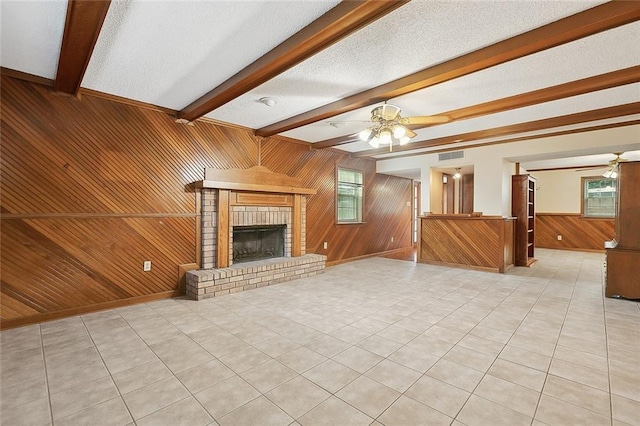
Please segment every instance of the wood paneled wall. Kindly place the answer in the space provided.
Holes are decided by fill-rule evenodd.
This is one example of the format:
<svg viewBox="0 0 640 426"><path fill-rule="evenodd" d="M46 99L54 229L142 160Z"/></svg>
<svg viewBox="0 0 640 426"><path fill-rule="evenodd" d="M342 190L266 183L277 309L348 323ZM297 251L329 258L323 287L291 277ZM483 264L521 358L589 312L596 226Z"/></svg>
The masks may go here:
<svg viewBox="0 0 640 426"><path fill-rule="evenodd" d="M318 195L309 197L307 209L307 251L327 254L332 261L410 246L410 208L404 204L411 199L411 180L375 174L375 161L367 159L353 159L346 154L330 151L310 150L308 146L272 139L261 140L248 131L201 122L192 127L176 124L171 116L164 113L89 96L80 99L52 94L47 87L3 76L1 104L1 235L1 327L7 327L137 301L172 295L177 290L179 265L195 263L196 259L196 197L189 183L202 179L204 168L248 168L258 164L262 142L262 164L274 171L301 178L308 186L318 189ZM366 178L365 225L335 226L334 181L336 163L364 170ZM153 261L151 272L141 271L144 259ZM328 251L321 250L323 241L328 241Z"/></svg>
<svg viewBox="0 0 640 426"><path fill-rule="evenodd" d="M591 218L585 219L579 214L555 214L536 213L536 247L544 248L574 250L604 251L604 242L614 239L615 234L614 223L614 219L595 219ZM562 240L557 239L557 235L562 235Z"/></svg>
<svg viewBox="0 0 640 426"><path fill-rule="evenodd" d="M412 184L411 180L375 173L375 162L360 158L353 158L336 150L311 150L303 145L289 144L273 139L265 140L262 146L262 164L273 171L300 178L303 182L304 186L317 189L317 194L309 197L307 203L307 229L306 246L309 253L327 254L327 261L331 263L350 258L411 246L411 214ZM335 175L337 166L364 171L365 182L364 210L363 224L335 224ZM327 250L323 249L323 242L327 242Z"/></svg>

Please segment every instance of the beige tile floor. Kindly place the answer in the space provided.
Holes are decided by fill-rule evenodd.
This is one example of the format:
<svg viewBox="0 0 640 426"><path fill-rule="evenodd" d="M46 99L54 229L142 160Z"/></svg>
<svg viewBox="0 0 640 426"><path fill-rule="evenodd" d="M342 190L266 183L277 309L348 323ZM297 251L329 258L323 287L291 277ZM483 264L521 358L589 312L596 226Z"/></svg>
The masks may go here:
<svg viewBox="0 0 640 426"><path fill-rule="evenodd" d="M602 274L604 257L600 254L538 250L539 262L532 268L516 268L506 275L432 266L375 257L334 267L319 276L200 302L172 299L84 315L1 332L0 360L1 386L0 410L1 425L291 425L601 425L640 425L640 304L603 298Z"/></svg>

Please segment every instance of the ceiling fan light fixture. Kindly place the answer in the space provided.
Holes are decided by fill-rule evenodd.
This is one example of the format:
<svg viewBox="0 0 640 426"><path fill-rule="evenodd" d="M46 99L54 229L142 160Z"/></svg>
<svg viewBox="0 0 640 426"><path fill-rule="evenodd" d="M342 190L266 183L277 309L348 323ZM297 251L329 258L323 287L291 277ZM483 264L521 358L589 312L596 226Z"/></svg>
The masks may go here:
<svg viewBox="0 0 640 426"><path fill-rule="evenodd" d="M393 135L395 138L400 140L401 139L406 135L407 131L407 130L404 126L400 125L395 125L393 128Z"/></svg>
<svg viewBox="0 0 640 426"><path fill-rule="evenodd" d="M404 136L399 139L400 146L401 145L405 145L410 141L410 137L408 136Z"/></svg>
<svg viewBox="0 0 640 426"><path fill-rule="evenodd" d="M369 145L373 147L374 148L378 148L379 146L379 138L376 136L375 136L369 141Z"/></svg>
<svg viewBox="0 0 640 426"><path fill-rule="evenodd" d="M401 109L397 106L386 103L377 107L372 110L372 121L376 122L389 121L393 121L399 116Z"/></svg>
<svg viewBox="0 0 640 426"><path fill-rule="evenodd" d="M372 129L370 128L366 128L359 132L358 137L363 141L368 141L370 138L372 133Z"/></svg>
<svg viewBox="0 0 640 426"><path fill-rule="evenodd" d="M391 144L392 142L392 134L389 128L382 128L378 134L379 139L379 143L384 144Z"/></svg>

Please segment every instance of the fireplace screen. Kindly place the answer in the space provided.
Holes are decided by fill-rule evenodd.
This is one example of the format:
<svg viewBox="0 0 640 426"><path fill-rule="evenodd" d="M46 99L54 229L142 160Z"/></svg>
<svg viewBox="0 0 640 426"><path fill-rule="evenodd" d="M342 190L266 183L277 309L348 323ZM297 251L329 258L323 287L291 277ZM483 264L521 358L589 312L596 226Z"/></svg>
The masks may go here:
<svg viewBox="0 0 640 426"><path fill-rule="evenodd" d="M233 263L245 262L269 258L284 257L284 242L286 225L261 225L259 226L247 226L233 227Z"/></svg>

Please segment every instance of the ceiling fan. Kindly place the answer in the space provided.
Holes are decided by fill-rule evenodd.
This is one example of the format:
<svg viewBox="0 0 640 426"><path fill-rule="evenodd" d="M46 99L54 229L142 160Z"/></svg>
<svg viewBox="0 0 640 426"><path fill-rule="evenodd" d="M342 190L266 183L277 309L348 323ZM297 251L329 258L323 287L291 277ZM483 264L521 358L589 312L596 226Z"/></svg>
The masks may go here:
<svg viewBox="0 0 640 426"><path fill-rule="evenodd" d="M613 178L613 179L617 178L617 173L618 175L617 168L619 163L628 161L627 159L621 158L621 155L625 153L621 152L614 152L616 153L612 153L617 157L608 163L608 167L606 171L604 172L602 176L606 178Z"/></svg>
<svg viewBox="0 0 640 426"><path fill-rule="evenodd" d="M423 126L446 123L451 121L451 117L444 115L424 116L402 117L400 108L394 105L385 103L382 105L374 108L371 112L371 120L372 124L358 133L358 137L363 141L368 142L372 147L377 148L381 145L388 145L391 152L394 144L404 145L409 142L411 138L415 137L417 134L407 126L414 125L418 125Z"/></svg>
<svg viewBox="0 0 640 426"><path fill-rule="evenodd" d="M615 158L613 160L609 161L607 165L597 165L580 168L575 170L577 172L583 171L600 168L607 168L605 172L601 175L606 178L611 178L615 179L617 176L617 167L620 162L624 162L628 161L627 159L620 157L625 153L621 152L614 152Z"/></svg>

